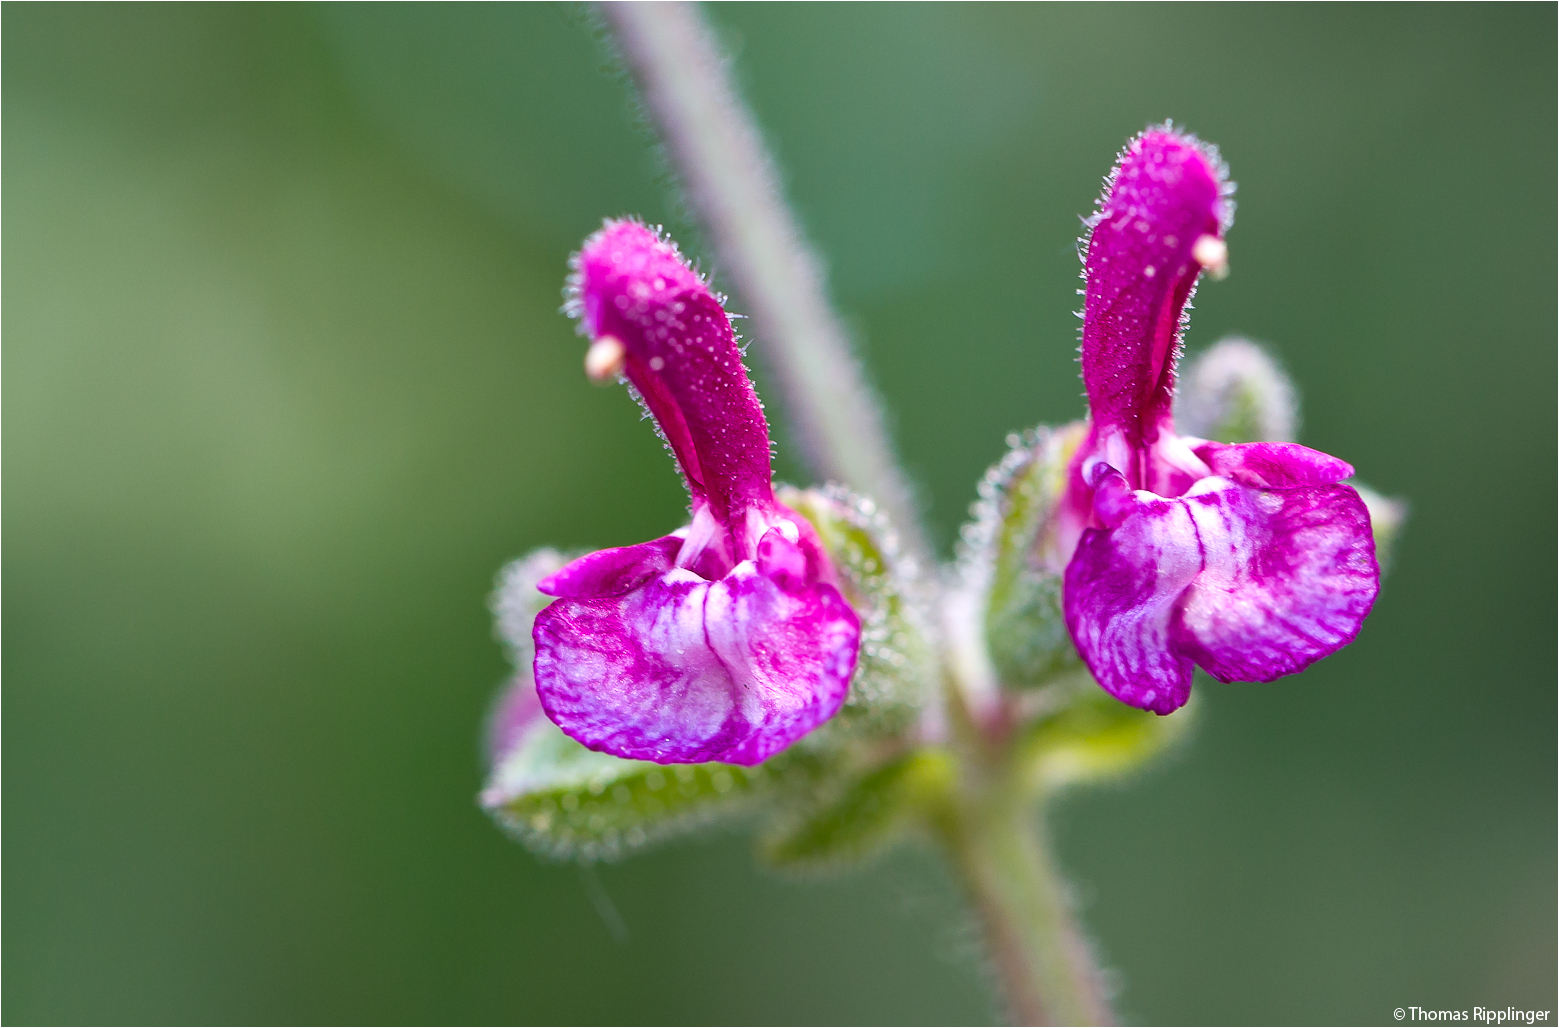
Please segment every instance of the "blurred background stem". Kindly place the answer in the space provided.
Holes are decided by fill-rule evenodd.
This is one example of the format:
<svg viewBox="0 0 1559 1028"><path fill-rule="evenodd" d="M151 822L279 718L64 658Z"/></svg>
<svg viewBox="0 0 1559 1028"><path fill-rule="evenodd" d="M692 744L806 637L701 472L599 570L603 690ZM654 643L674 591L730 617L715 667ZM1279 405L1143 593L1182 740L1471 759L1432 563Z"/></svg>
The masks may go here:
<svg viewBox="0 0 1559 1028"><path fill-rule="evenodd" d="M701 12L693 4L623 2L598 4L686 192L688 203L708 234L722 270L753 318L753 336L781 383L791 425L814 471L873 497L889 514L912 552L929 561L932 554L907 481L895 458L880 406L825 295L823 275L780 191L777 174ZM1099 1024L1111 1020L1090 955L1073 928L1063 886L1033 821L1032 798L1017 787L1015 777L981 737L961 747L965 783L939 821L939 833L986 931L987 949L1005 993L1009 1010L1018 1023ZM961 689L950 679L946 691L951 716L966 716Z"/></svg>
<svg viewBox="0 0 1559 1028"><path fill-rule="evenodd" d="M888 513L909 549L927 558L930 551L909 484L897 462L878 400L853 354L847 333L827 300L823 271L783 198L776 173L758 131L728 75L727 64L699 10L693 4L620 2L599 4L684 189L690 207L708 234L721 270L753 321L750 336L779 380L793 433L813 471L873 498Z"/></svg>

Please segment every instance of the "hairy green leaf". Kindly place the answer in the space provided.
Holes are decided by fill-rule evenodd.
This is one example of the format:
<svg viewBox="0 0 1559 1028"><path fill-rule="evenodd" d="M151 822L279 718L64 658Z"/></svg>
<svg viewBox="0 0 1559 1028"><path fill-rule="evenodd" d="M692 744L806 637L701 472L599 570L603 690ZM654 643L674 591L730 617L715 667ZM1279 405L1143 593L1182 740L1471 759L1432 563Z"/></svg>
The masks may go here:
<svg viewBox="0 0 1559 1028"><path fill-rule="evenodd" d="M939 801L953 783L954 770L951 755L942 750L917 750L902 756L864 775L806 812L781 821L779 827L770 830L760 845L760 853L774 865L792 868L821 868L861 861L895 842L928 806Z"/></svg>
<svg viewBox="0 0 1559 1028"><path fill-rule="evenodd" d="M542 716L497 767L482 797L483 806L514 836L539 854L588 862L616 858L630 850L681 832L740 816L783 791L809 788L822 771L819 758L794 748L755 768L724 764L666 765L623 759L591 751L566 736Z"/></svg>

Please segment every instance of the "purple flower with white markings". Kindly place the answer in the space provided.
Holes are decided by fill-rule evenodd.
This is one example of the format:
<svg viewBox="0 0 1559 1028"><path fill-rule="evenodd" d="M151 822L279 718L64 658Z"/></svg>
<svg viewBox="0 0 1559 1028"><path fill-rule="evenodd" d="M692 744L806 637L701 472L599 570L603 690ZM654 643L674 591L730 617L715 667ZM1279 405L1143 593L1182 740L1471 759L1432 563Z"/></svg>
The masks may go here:
<svg viewBox="0 0 1559 1028"><path fill-rule="evenodd" d="M756 818L765 861L807 871L855 865L912 833L935 838L966 886L1016 1022L1026 1024L1114 1024L1107 995L1042 838L1031 838L1038 806L1064 789L1129 773L1185 735L1189 694L1197 664L1221 680L1268 680L1298 671L1354 639L1370 609L1403 506L1348 484L1350 465L1292 442L1297 409L1283 373L1254 343L1226 339L1189 370L1181 424L1204 440L1175 432L1176 367L1188 304L1201 273L1225 274L1232 191L1215 150L1166 126L1149 128L1123 150L1088 229L1082 363L1091 421L1009 436L1009 451L984 476L953 567L922 571L934 561L872 392L824 295L818 261L805 247L714 39L692 5L606 4L600 8L715 249L749 302L812 458L836 482L822 489L774 491L768 425L743 365L730 314L671 242L635 220L609 221L575 255L567 308L589 340L584 369L595 380L625 380L673 454L690 494L690 523L662 538L573 559L543 548L505 567L492 605L515 671L489 718L490 773L480 801L502 828L539 853L591 863L724 818Z"/></svg>
<svg viewBox="0 0 1559 1028"><path fill-rule="evenodd" d="M569 306L592 341L585 365L593 378L625 377L655 422L679 465L691 497L691 524L647 543L589 553L539 583L540 592L557 597L534 621L534 677L543 710L565 733L592 749L622 757L666 763L721 762L754 765L790 745L836 713L846 697L859 649L860 621L838 590L837 576L810 523L777 501L772 490L769 435L760 404L745 371L729 317L718 299L669 242L636 221L610 221L586 242L576 259Z"/></svg>
<svg viewBox="0 0 1559 1028"><path fill-rule="evenodd" d="M1227 445L1176 435L1172 413L1176 366L1188 300L1203 269L1220 276L1226 269L1225 232L1232 220L1231 189L1216 151L1167 127L1149 129L1128 144L1107 184L1086 245L1082 372L1090 407L1090 431L1073 460L1061 516L1065 569L1062 601L1068 629L1090 671L1106 690L1128 704L1165 715L1188 701L1194 664L1221 681L1268 681L1298 671L1352 641L1375 600L1380 580L1368 512L1355 489L1341 483L1354 473L1346 462L1294 443L1262 442Z"/></svg>

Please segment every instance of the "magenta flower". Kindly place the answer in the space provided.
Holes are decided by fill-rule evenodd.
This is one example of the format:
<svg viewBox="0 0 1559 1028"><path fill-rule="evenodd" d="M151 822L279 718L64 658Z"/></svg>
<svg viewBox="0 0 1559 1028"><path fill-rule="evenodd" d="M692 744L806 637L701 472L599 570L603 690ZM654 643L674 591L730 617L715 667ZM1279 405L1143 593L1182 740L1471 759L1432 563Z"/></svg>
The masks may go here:
<svg viewBox="0 0 1559 1028"><path fill-rule="evenodd" d="M576 260L570 308L592 340L586 367L595 378L623 374L655 420L681 470L691 497L691 524L653 542L589 553L539 583L540 592L559 597L536 618L534 675L542 707L564 732L589 748L627 758L672 763L720 761L751 766L785 748L836 713L846 696L859 648L860 621L838 590L834 571L808 521L777 502L772 489L768 430L760 403L745 372L730 321L720 302L670 242L635 221L610 221L586 242Z"/></svg>
<svg viewBox="0 0 1559 1028"><path fill-rule="evenodd" d="M1187 304L1201 270L1224 271L1227 252L1222 237L1233 217L1224 168L1215 151L1167 127L1147 130L1128 145L1109 180L1087 242L1082 372L1090 406L1091 429L1072 462L1062 519L1067 542L1076 542L1064 575L1063 604L1068 628L1085 662L1103 688L1128 704L1165 715L1189 698L1194 663L1221 681L1268 681L1300 670L1353 640L1377 596L1379 576L1368 512L1355 489L1340 483L1354 473L1348 463L1294 443L1223 444L1175 435L1172 413L1176 363Z"/></svg>

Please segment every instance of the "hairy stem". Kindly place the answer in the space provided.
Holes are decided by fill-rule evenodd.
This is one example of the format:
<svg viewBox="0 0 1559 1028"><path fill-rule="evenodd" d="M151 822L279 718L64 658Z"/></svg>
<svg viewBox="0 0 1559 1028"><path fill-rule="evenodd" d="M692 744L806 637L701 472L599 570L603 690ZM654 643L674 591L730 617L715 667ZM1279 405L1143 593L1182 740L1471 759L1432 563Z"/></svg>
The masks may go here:
<svg viewBox="0 0 1559 1028"><path fill-rule="evenodd" d="M933 825L982 924L987 951L1015 1024L1111 1024L1113 1017L1093 955L1078 932L1043 832L1031 783L1022 770L1029 762L1011 733L1006 705L989 702L996 689L978 630L979 619L954 591L942 603L942 688L947 740L959 760L959 782L932 818Z"/></svg>
<svg viewBox="0 0 1559 1028"><path fill-rule="evenodd" d="M711 33L696 6L685 2L599 4L684 186L689 203L714 245L722 271L752 318L753 334L782 388L793 430L815 472L872 497L889 514L910 549L924 556L929 552L909 486L895 459L880 406L852 352L847 333L827 301L822 270L783 199L776 174L752 118L741 101Z"/></svg>
<svg viewBox="0 0 1559 1028"><path fill-rule="evenodd" d="M1031 798L998 785L994 794L967 798L947 813L938 826L950 858L958 870L983 927L989 958L1002 985L1013 1021L1022 1025L1103 1025L1114 1020L1089 948L1076 930L1065 891L1031 811Z"/></svg>
<svg viewBox="0 0 1559 1028"><path fill-rule="evenodd" d="M722 271L753 319L753 334L780 383L793 429L815 471L873 497L890 514L910 551L927 560L930 550L907 482L895 459L880 406L851 350L848 336L826 299L823 273L782 197L778 179L752 118L739 98L711 33L694 4L620 2L599 4L696 214L715 249ZM1002 755L1002 745L986 737L949 653L946 712L955 748L963 756L964 782L936 819L939 833L985 927L989 952L1018 1023L1103 1024L1112 1020L1091 956L1075 931L1065 896L1030 810L1032 802Z"/></svg>

